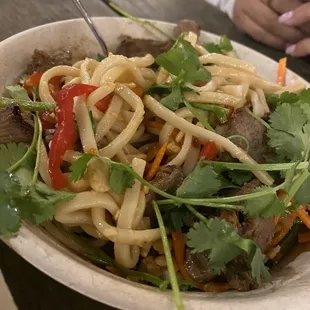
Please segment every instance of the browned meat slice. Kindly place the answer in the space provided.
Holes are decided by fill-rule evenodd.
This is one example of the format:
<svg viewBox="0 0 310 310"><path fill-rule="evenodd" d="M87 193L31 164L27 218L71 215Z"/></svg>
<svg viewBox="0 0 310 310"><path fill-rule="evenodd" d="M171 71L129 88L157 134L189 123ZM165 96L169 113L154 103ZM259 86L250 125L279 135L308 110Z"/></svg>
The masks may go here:
<svg viewBox="0 0 310 310"><path fill-rule="evenodd" d="M247 291L252 290L257 288L258 286L256 282L253 278L249 270L248 264L247 262L247 258L243 256L240 256L229 263L227 264L226 275L228 282L230 288L233 289L240 291Z"/></svg>
<svg viewBox="0 0 310 310"><path fill-rule="evenodd" d="M238 216L237 212L236 212L232 210L221 209L220 212L220 219L225 221L233 225L236 231L239 233L241 229L241 225L240 225Z"/></svg>
<svg viewBox="0 0 310 310"><path fill-rule="evenodd" d="M257 179L253 179L253 180L248 183L247 183L243 186L237 191L236 196L239 195L243 195L251 193L253 190L261 185L260 181Z"/></svg>
<svg viewBox="0 0 310 310"><path fill-rule="evenodd" d="M184 267L189 276L195 281L201 283L206 283L212 281L215 277L216 276L210 269L208 265L208 254L202 253L191 253L188 249L186 252L186 259L184 263Z"/></svg>
<svg viewBox="0 0 310 310"><path fill-rule="evenodd" d="M129 36L124 36L121 38L121 42L116 51L116 54L123 55L127 57L136 57L134 56L141 57L147 55L145 54L150 54L156 57L161 54L167 51L172 47L173 43L172 41L159 41L147 39L136 39Z"/></svg>
<svg viewBox="0 0 310 310"><path fill-rule="evenodd" d="M183 33L193 32L197 34L198 38L200 36L200 32L201 28L199 24L192 20L188 20L186 19L184 20L180 20L177 26L174 31L175 38L176 37L178 37Z"/></svg>
<svg viewBox="0 0 310 310"><path fill-rule="evenodd" d="M35 49L33 54L32 57L32 62L29 64L25 73L27 74L31 74L34 72L44 72L49 69L55 66L62 65L72 65L72 57L70 52L66 51L59 51L52 54L48 54L47 52L41 50Z"/></svg>
<svg viewBox="0 0 310 310"><path fill-rule="evenodd" d="M12 142L18 143L21 142L28 143L32 141L34 131L32 126L24 120L19 107L17 104L10 104L4 109L0 110L0 144Z"/></svg>
<svg viewBox="0 0 310 310"><path fill-rule="evenodd" d="M264 156L267 151L267 144L266 129L261 122L257 120L247 112L245 108L240 108L233 113L230 119L225 125L217 126L216 131L223 136L228 137L234 135L240 135L244 137L248 141L249 145L249 155L259 163L264 163ZM246 146L245 142L239 139L236 139L232 141L240 147L245 150Z"/></svg>
<svg viewBox="0 0 310 310"><path fill-rule="evenodd" d="M151 181L152 184L163 191L174 195L179 186L180 187L184 179L184 175L182 170L180 167L176 166L166 166L156 173L155 178ZM153 214L152 201L156 199L156 194L152 191L150 191L146 196L146 210L147 216Z"/></svg>
<svg viewBox="0 0 310 310"><path fill-rule="evenodd" d="M244 223L243 226L243 231L244 237L247 237L255 241L256 244L261 248L262 252L266 251L275 233L275 225L272 218L247 218Z"/></svg>

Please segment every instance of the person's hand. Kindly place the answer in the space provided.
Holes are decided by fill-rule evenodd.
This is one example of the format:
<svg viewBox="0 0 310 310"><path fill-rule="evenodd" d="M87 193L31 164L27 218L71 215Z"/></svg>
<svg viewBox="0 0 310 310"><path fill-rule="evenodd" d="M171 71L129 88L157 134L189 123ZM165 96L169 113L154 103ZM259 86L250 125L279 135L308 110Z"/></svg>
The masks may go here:
<svg viewBox="0 0 310 310"><path fill-rule="evenodd" d="M304 3L296 8L295 10L291 10L280 16L279 22L286 26L290 26L294 29L293 27L304 27L308 24L309 26L310 18L310 3ZM286 49L286 53L296 57L300 57L305 56L310 54L310 37L304 39L299 41L297 44L293 44L289 45ZM307 27L308 32L310 33L310 27Z"/></svg>
<svg viewBox="0 0 310 310"><path fill-rule="evenodd" d="M233 19L234 22L239 28L258 41L279 49L284 49L287 45L291 46L304 39L304 35L300 29L283 24L279 23L279 14L269 7L270 0L236 0L234 8ZM287 1L296 1L294 0L280 0L284 2Z"/></svg>

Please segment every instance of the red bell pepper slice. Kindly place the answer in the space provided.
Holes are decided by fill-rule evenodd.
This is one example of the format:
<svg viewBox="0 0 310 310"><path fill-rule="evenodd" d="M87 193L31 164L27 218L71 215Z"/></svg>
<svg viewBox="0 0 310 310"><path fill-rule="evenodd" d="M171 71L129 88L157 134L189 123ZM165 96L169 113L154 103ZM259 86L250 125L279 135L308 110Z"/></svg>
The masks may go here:
<svg viewBox="0 0 310 310"><path fill-rule="evenodd" d="M199 161L203 156L205 160L209 160L210 161L215 160L217 154L217 150L216 145L214 142L209 142L205 144L202 149L199 156Z"/></svg>
<svg viewBox="0 0 310 310"><path fill-rule="evenodd" d="M74 145L77 139L77 137L73 113L74 97L84 95L88 95L98 88L95 86L83 84L73 84L65 87L58 93L56 103L56 109L55 109L58 126L56 130L50 146L49 161L49 172L51 179L53 189L60 189L66 187L68 183L67 177L62 173L61 168L62 158L67 150L74 149Z"/></svg>
<svg viewBox="0 0 310 310"><path fill-rule="evenodd" d="M23 87L27 90L29 91L33 88L35 88L39 86L40 80L43 74L42 72L35 72L27 78L23 83Z"/></svg>
<svg viewBox="0 0 310 310"><path fill-rule="evenodd" d="M113 98L113 93L111 93L109 94L105 97L96 103L95 105L98 110L104 113L106 112L111 102L112 96Z"/></svg>

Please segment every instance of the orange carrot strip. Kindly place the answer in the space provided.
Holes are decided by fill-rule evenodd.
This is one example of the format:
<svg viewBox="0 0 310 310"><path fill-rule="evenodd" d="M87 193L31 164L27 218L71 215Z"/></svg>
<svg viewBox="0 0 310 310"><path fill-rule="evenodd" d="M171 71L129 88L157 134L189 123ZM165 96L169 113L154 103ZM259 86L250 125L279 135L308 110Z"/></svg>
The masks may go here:
<svg viewBox="0 0 310 310"><path fill-rule="evenodd" d="M173 255L172 257L173 265L174 265L174 269L176 273L179 271L179 266L177 262L176 263L176 259Z"/></svg>
<svg viewBox="0 0 310 310"><path fill-rule="evenodd" d="M185 240L183 235L182 232L178 231L174 231L176 232L172 232L172 236L173 246L176 262L178 265L180 271L184 278L184 279L189 280L191 280L190 276L187 273L184 267L185 247Z"/></svg>
<svg viewBox="0 0 310 310"><path fill-rule="evenodd" d="M164 125L165 124L154 121L149 121L145 123L146 127L150 127L159 129L163 129L162 128Z"/></svg>
<svg viewBox="0 0 310 310"><path fill-rule="evenodd" d="M310 232L305 232L307 233L302 233L298 234L298 242L301 243L310 243Z"/></svg>
<svg viewBox="0 0 310 310"><path fill-rule="evenodd" d="M286 82L286 74L287 62L287 58L285 57L279 60L278 68L277 79L277 83L280 85L285 86Z"/></svg>
<svg viewBox="0 0 310 310"><path fill-rule="evenodd" d="M156 155L156 156L152 164L150 169L146 175L145 179L149 181L153 179L153 178L157 172L159 168L163 158L166 152L167 147L167 143L165 144L163 144Z"/></svg>
<svg viewBox="0 0 310 310"><path fill-rule="evenodd" d="M147 154L147 160L148 162L152 161L158 152L160 148L160 145L158 144L152 148ZM148 170L150 169L149 167Z"/></svg>
<svg viewBox="0 0 310 310"><path fill-rule="evenodd" d="M304 224L310 229L310 217L307 211L306 211L304 206L296 210L297 215Z"/></svg>
<svg viewBox="0 0 310 310"><path fill-rule="evenodd" d="M229 290L229 286L228 283L208 283L203 285L203 290L207 292L211 292L216 293L225 292Z"/></svg>
<svg viewBox="0 0 310 310"><path fill-rule="evenodd" d="M271 242L270 247L274 247L278 245L281 240L285 237L290 230L293 225L297 216L298 215L294 212L290 214L285 218L283 219L278 223L276 231L278 231L278 232Z"/></svg>
<svg viewBox="0 0 310 310"><path fill-rule="evenodd" d="M141 87L137 86L131 90L133 91L133 92L140 97L142 97L144 93L143 89Z"/></svg>
<svg viewBox="0 0 310 310"><path fill-rule="evenodd" d="M280 216L281 215L276 215L275 217L274 215L273 221L275 225L279 222Z"/></svg>

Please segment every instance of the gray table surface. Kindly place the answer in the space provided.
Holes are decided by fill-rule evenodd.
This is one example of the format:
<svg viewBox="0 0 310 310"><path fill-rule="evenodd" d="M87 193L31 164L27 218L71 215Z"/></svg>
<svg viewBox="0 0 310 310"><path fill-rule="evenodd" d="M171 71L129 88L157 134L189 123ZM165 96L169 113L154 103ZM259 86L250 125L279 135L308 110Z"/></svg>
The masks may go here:
<svg viewBox="0 0 310 310"><path fill-rule="evenodd" d="M0 243L0 267L17 306L19 310L86 310L113 309L87 298L60 284L42 273L32 266L1 242ZM227 17L216 9L207 4L204 0L115 0L114 2L127 11L137 16L174 22L184 18L193 19L200 23L203 29L218 34L227 34L230 38L253 48L277 60L283 56L283 52L272 49L254 41L238 31ZM43 24L56 21L79 17L79 13L76 9L71 0L0 0L0 41L23 30ZM99 0L84 0L85 5L90 14L94 16L112 16L116 14ZM308 80L310 80L310 74L309 59L294 59L290 58L288 63L290 68Z"/></svg>

